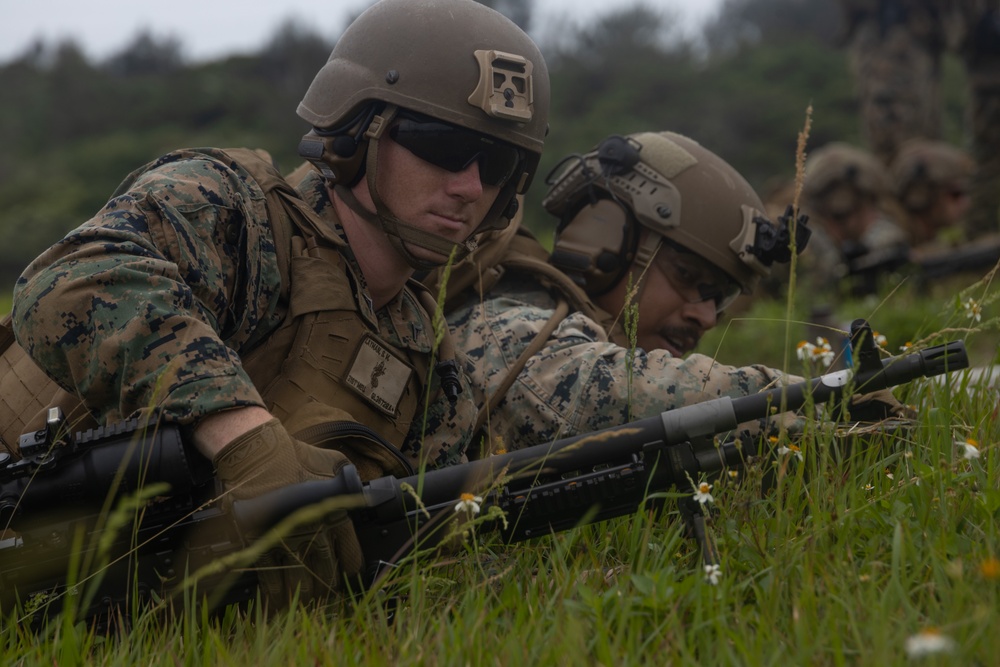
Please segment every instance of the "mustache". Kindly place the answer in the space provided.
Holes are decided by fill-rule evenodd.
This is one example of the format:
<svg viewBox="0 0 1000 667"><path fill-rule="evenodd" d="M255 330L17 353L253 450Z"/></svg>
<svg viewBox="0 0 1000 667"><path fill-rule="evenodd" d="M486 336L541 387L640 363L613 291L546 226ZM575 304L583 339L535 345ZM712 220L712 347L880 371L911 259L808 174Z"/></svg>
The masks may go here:
<svg viewBox="0 0 1000 667"><path fill-rule="evenodd" d="M702 332L696 327L680 326L674 326L670 327L666 327L662 332L663 337L668 339L674 343L684 351L688 352L694 349L699 342L702 336Z"/></svg>

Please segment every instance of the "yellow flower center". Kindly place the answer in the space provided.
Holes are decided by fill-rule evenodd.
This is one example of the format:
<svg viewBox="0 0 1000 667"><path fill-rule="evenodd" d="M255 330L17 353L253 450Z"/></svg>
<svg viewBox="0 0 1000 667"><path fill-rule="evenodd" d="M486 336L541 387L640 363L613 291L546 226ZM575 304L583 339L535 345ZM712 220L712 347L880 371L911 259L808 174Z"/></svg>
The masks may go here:
<svg viewBox="0 0 1000 667"><path fill-rule="evenodd" d="M993 558L988 558L980 564L980 571L983 576L988 579L996 579L1000 578L1000 560Z"/></svg>
<svg viewBox="0 0 1000 667"><path fill-rule="evenodd" d="M464 502L473 502L475 498L474 494L468 493L462 493L460 496L460 500Z"/></svg>

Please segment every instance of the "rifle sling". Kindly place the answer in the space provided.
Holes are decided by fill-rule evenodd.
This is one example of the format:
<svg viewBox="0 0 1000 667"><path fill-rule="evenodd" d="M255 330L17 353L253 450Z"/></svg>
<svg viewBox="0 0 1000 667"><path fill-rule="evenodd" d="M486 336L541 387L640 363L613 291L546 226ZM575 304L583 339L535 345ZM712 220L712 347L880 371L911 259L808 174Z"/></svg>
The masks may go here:
<svg viewBox="0 0 1000 667"><path fill-rule="evenodd" d="M543 327L536 335L530 344L515 361L509 370L503 381L481 409L476 421L473 433L479 433L483 427L489 415L504 397L517 378L529 359L541 350L553 332L569 313L569 304L565 299L560 298L553 313ZM489 447L489 454L492 454L492 443ZM487 442L493 442L488 437Z"/></svg>

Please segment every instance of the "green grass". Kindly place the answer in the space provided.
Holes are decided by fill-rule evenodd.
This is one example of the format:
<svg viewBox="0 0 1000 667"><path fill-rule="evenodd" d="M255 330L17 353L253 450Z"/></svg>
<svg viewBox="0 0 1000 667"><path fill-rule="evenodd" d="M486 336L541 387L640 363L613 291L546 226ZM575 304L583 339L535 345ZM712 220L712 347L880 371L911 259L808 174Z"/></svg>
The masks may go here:
<svg viewBox="0 0 1000 667"><path fill-rule="evenodd" d="M9 621L0 630L5 665L284 665L288 664L591 665L899 665L913 662L905 653L906 638L933 629L953 642L952 652L920 660L922 664L992 664L1000 651L1000 633L996 633L1000 595L1000 466L997 388L919 380L896 392L920 414L904 434L850 439L830 424L809 425L799 439L803 461L758 462L734 479L715 479L711 532L721 555L722 577L716 586L706 582L695 543L683 536L674 511L663 516L645 512L512 546L502 545L486 531L449 556L401 567L383 590L321 610L297 609L265 618L251 611L230 610L217 619L182 607L174 621L145 613L131 630L106 638L78 624L56 623L39 635ZM978 364L992 362L996 354L996 289L979 287L973 290L984 310L981 323L971 322L959 304L960 287L945 295L897 294L882 304L856 306L889 340L890 350L907 341L965 338ZM731 363L764 360L776 366L803 335L797 323L785 328L784 305L763 303L723 327L703 346ZM971 437L980 443L980 458L964 459L953 444Z"/></svg>

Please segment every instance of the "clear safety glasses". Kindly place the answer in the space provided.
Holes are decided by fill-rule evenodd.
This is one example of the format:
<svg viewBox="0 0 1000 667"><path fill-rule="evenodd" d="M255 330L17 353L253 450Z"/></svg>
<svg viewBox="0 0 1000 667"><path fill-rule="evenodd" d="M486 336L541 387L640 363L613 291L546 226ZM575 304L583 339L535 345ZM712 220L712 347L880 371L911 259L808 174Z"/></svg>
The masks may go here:
<svg viewBox="0 0 1000 667"><path fill-rule="evenodd" d="M662 246L653 259L652 263L665 277L682 298L689 303L699 303L711 300L715 303L716 313L721 312L735 301L742 291L740 285L721 270L703 258L676 244L664 239Z"/></svg>

